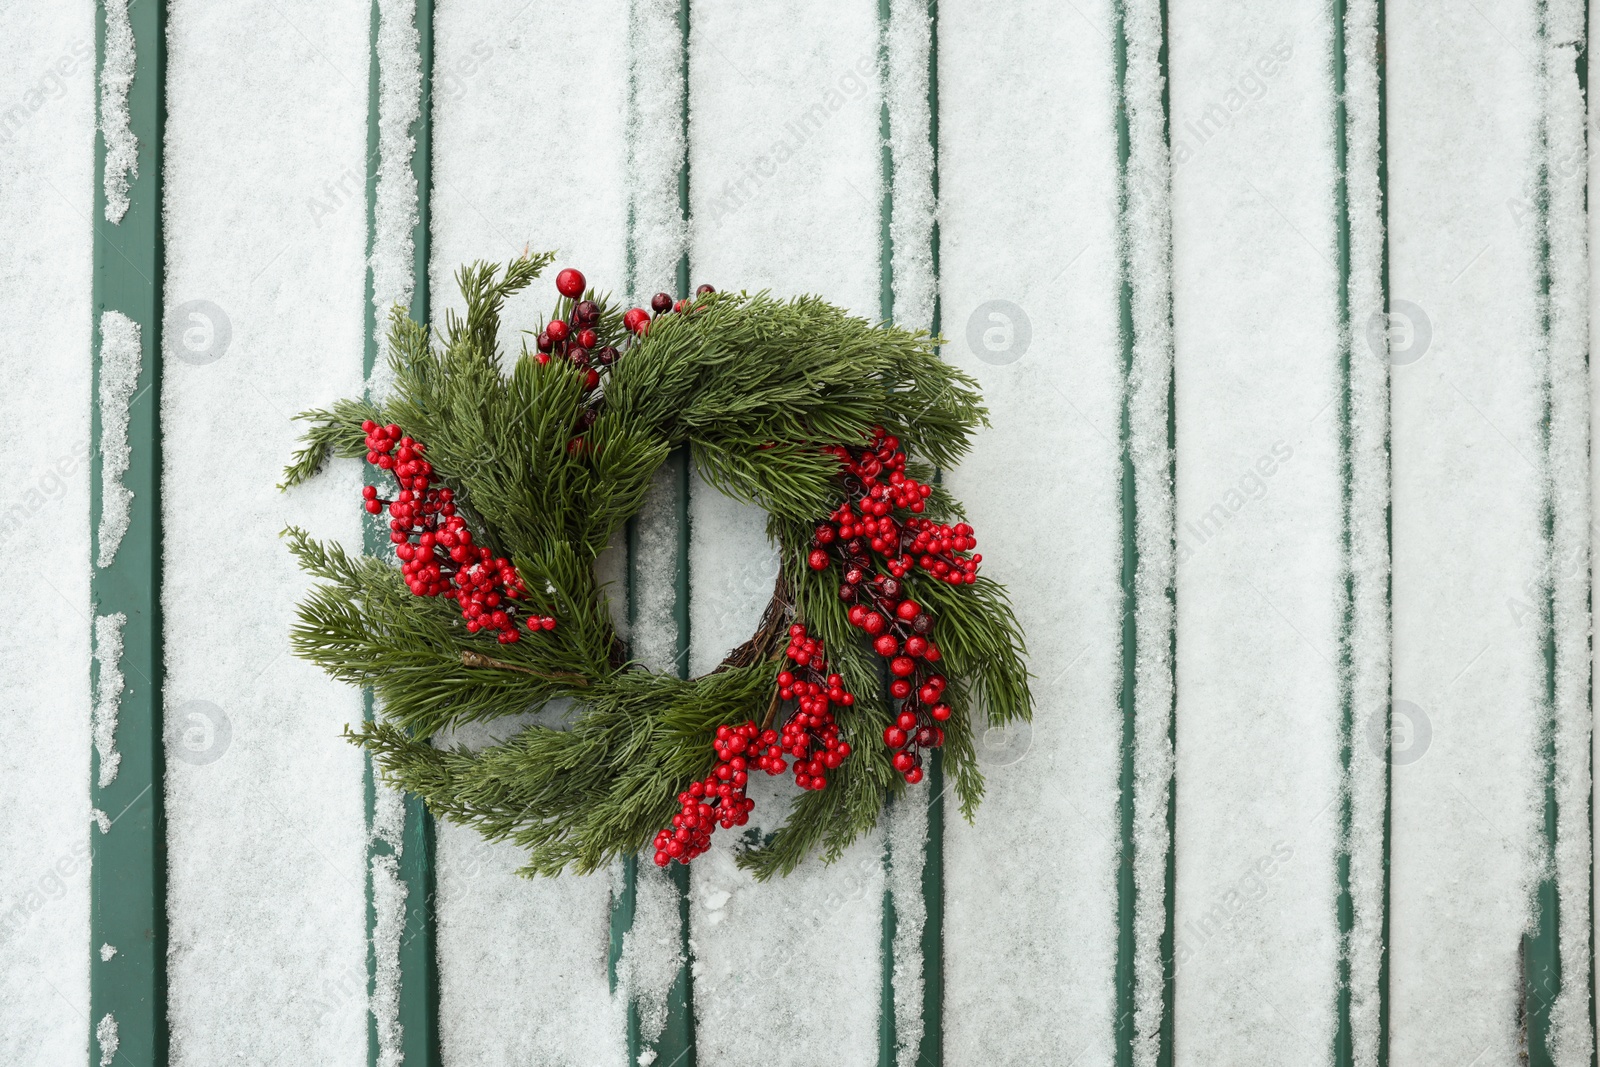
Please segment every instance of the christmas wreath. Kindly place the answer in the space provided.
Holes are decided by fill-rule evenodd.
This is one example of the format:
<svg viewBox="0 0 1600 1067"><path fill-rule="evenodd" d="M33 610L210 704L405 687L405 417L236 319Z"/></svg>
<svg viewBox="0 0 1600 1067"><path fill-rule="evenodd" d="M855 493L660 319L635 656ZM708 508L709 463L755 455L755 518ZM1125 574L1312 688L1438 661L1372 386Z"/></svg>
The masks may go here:
<svg viewBox="0 0 1600 1067"><path fill-rule="evenodd" d="M396 308L388 329L392 392L381 402L354 399L301 415L311 426L286 475L285 488L311 478L329 457L361 458L384 474L363 490L366 511L384 517L398 563L284 531L299 564L321 580L300 606L292 647L338 679L374 690L381 714L348 736L371 752L388 782L419 795L433 812L528 849L527 873L591 872L617 857L647 850L661 866L703 853L714 830L750 820L749 776L792 771L796 793L784 824L763 838L749 833L739 861L762 877L791 870L815 849L831 860L877 820L888 796L922 782L924 757L941 747L963 812L970 818L984 791L972 732L1032 715L1022 637L1003 589L979 573L973 533L934 471L957 461L986 417L971 380L938 358L935 337L863 321L819 299L712 291L620 312L570 268L556 277L560 300L536 339L503 369L498 344L503 303L542 273L554 256L525 254L504 269L480 263L459 272L466 315L451 314L435 336ZM755 634L703 678L652 673L631 661L613 626L594 562L619 528L640 510L655 470L683 444L710 486L765 508L782 563L772 598ZM564 697L578 709L567 726L529 725L504 742L475 752L429 742L445 728L541 708Z"/></svg>

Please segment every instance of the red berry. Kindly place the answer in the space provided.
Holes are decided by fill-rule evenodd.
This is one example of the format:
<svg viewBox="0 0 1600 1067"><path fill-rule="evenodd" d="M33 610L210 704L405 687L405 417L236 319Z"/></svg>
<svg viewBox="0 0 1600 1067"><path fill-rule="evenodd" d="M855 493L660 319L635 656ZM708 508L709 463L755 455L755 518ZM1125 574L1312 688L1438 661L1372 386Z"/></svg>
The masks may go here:
<svg viewBox="0 0 1600 1067"><path fill-rule="evenodd" d="M826 552L820 549L814 549L809 553L807 561L809 566L813 570L820 571L827 568L829 564L829 558Z"/></svg>
<svg viewBox="0 0 1600 1067"><path fill-rule="evenodd" d="M632 308L625 313L623 319L625 327L631 332L642 335L645 331L649 321L649 314L640 308Z"/></svg>
<svg viewBox="0 0 1600 1067"><path fill-rule="evenodd" d="M658 314L664 313L672 309L673 303L673 298L668 294L664 292L659 292L652 297L651 304L653 310Z"/></svg>
<svg viewBox="0 0 1600 1067"><path fill-rule="evenodd" d="M906 731L897 727L890 727L885 730L883 735L885 743L887 747L897 749L904 745L907 739Z"/></svg>
<svg viewBox="0 0 1600 1067"><path fill-rule="evenodd" d="M550 322L546 326L544 332L555 343L565 342L570 334L569 327L565 321L557 319Z"/></svg>
<svg viewBox="0 0 1600 1067"><path fill-rule="evenodd" d="M905 677L911 674L915 669L915 662L907 656L896 656L890 663L890 672L898 677Z"/></svg>
<svg viewBox="0 0 1600 1067"><path fill-rule="evenodd" d="M880 655L886 657L895 656L899 651L899 642L893 635L883 634L874 641L874 649Z"/></svg>
<svg viewBox="0 0 1600 1067"><path fill-rule="evenodd" d="M556 286L560 295L573 299L580 297L587 286L584 275L578 270L571 268L565 268L557 274Z"/></svg>
<svg viewBox="0 0 1600 1067"><path fill-rule="evenodd" d="M913 601L907 600L900 603L896 611L896 613L900 619L909 622L916 618L921 611L921 607Z"/></svg>
<svg viewBox="0 0 1600 1067"><path fill-rule="evenodd" d="M923 772L921 768L913 766L910 770L905 773L905 779L908 784L913 785L919 784L923 777Z"/></svg>
<svg viewBox="0 0 1600 1067"><path fill-rule="evenodd" d="M939 703L933 706L930 710L930 714L933 719L940 722L947 721L953 712L949 704Z"/></svg>

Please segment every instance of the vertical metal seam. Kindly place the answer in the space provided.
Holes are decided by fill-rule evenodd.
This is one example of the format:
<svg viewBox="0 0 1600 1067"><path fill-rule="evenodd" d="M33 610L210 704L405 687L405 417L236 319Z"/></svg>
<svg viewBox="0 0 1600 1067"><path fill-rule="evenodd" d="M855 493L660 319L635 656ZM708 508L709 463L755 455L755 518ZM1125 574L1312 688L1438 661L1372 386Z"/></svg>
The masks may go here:
<svg viewBox="0 0 1600 1067"><path fill-rule="evenodd" d="M1118 440L1120 473L1119 500L1121 516L1121 670L1119 700L1121 722L1117 811L1119 842L1116 871L1117 927L1113 1032L1117 1067L1132 1067L1135 1030L1134 971L1135 944L1134 810L1138 592L1136 585L1139 557L1137 537L1138 507L1133 456L1131 411L1135 348L1129 218L1129 169L1131 149L1127 91L1128 63L1127 12L1124 0L1113 0L1114 32L1112 43L1115 84L1115 125L1117 158L1118 321L1121 351L1121 391Z"/></svg>
<svg viewBox="0 0 1600 1067"><path fill-rule="evenodd" d="M1539 437L1543 590L1539 605L1541 650L1544 672L1541 700L1540 758L1542 767L1542 806L1543 866L1535 891L1536 924L1525 937L1526 1056L1530 1067L1547 1067L1555 1062L1550 1048L1551 1012L1561 988L1559 930L1560 917L1556 865L1559 812L1556 790L1556 739L1558 721L1555 632L1555 490L1552 466L1552 377L1554 361L1552 342L1549 154L1549 0L1539 0L1535 3L1539 114L1535 148L1535 293L1540 345L1545 362L1541 375Z"/></svg>
<svg viewBox="0 0 1600 1067"><path fill-rule="evenodd" d="M1336 845L1336 917L1339 949L1337 967L1336 1012L1333 1060L1335 1067L1350 1067L1354 1055L1351 1024L1351 942L1354 920L1351 880L1351 831L1353 819L1353 665L1352 646L1354 621L1352 395L1351 364L1352 346L1350 300L1351 270L1351 226L1348 181L1348 119L1346 89L1346 0L1333 0L1331 7L1331 61L1334 105L1334 184L1337 270L1336 323L1338 339L1337 396L1337 437L1340 504L1339 555L1340 587L1336 685L1339 714L1338 839Z"/></svg>
<svg viewBox="0 0 1600 1067"><path fill-rule="evenodd" d="M166 829L164 799L163 700L160 411L164 246L161 230L165 115L166 11L163 0L125 5L136 63L126 102L130 130L137 140L137 172L128 185L126 210L115 224L106 220L104 88L97 94L94 157L91 387L90 614L126 615L119 666L126 668L114 744L122 759L114 780L100 785L100 755L91 749L90 801L105 829L91 831L88 1046L91 1062L106 1054L96 1030L115 1026L116 1061L136 1067L155 1067L166 1062L169 1042L167 1007ZM115 312L138 326L139 369L128 411L129 465L121 478L132 494L128 524L113 558L103 568L94 557L104 499L100 391L104 317ZM103 1L96 5L96 86L106 68L107 10ZM91 690L102 681L91 650ZM104 960L98 950L105 943L118 951Z"/></svg>
<svg viewBox="0 0 1600 1067"><path fill-rule="evenodd" d="M379 1019L371 1007L377 976L374 864L379 857L395 857L397 876L406 889L399 958L400 1061L424 1067L437 1067L441 1060L435 920L437 903L433 820L419 797L404 796L400 847L378 836L375 825L378 786L371 753L363 752L363 791L366 844L364 871L367 983L367 1062L372 1067L380 1063ZM409 313L413 321L425 325L430 321L429 290L433 20L433 0L416 0L413 13L421 72L419 114L411 129L414 145L409 165L416 188L417 221L412 230L412 296ZM373 0L370 15L366 180L366 261L364 291L363 381L370 382L380 356L379 321L375 299L376 200L381 164L381 65L379 39L382 16L380 0ZM363 521L363 550L377 555L388 543L379 519ZM371 721L376 713L373 691L365 688L362 695L364 717Z"/></svg>

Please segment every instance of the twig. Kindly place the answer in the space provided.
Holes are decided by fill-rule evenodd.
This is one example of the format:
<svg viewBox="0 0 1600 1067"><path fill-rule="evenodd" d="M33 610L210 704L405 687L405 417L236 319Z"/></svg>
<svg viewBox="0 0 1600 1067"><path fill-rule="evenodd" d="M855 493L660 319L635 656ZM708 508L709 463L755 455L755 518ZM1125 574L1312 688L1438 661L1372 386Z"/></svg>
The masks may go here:
<svg viewBox="0 0 1600 1067"><path fill-rule="evenodd" d="M478 668L495 668L521 672L544 680L569 684L575 687L586 688L589 684L588 679L581 675L567 672L544 673L524 666L492 658L472 650L461 650L460 659L463 666Z"/></svg>

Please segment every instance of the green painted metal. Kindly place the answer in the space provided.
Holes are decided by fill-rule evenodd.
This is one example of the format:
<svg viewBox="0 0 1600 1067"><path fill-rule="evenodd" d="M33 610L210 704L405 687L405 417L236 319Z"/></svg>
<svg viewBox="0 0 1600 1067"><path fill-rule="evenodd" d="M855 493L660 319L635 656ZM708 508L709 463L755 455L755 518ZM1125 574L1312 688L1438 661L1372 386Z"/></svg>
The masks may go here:
<svg viewBox="0 0 1600 1067"><path fill-rule="evenodd" d="M922 1035L916 1053L917 1067L939 1067L943 1062L942 1001L943 989L943 782L942 753L934 751L928 765L925 793L892 798L890 804L926 802L928 809L927 840L923 851L920 888L926 914L919 945L923 984ZM879 126L882 185L879 205L880 319L888 323L894 320L893 209L894 160L890 145L891 117L886 94L880 105ZM879 1052L879 1067L892 1067L897 1061L899 1039L895 1009L895 944L899 923L892 892L886 885L882 898ZM933 151L932 188L936 204L938 195L938 1L929 0L930 44L928 66L929 141ZM888 84L888 33L891 16L890 0L878 0L878 62L883 84ZM932 225L931 244L935 297L931 332L937 337L941 328L938 289L939 267L939 230L936 216ZM886 870L894 864L893 850L886 845L883 859Z"/></svg>
<svg viewBox="0 0 1600 1067"><path fill-rule="evenodd" d="M128 102L132 132L138 140L137 174L128 188L129 207L119 223L106 222L103 186L107 151L102 133L96 135L92 298L93 376L91 398L99 397L102 313L115 310L139 325L142 363L127 423L131 460L122 482L132 492L131 521L111 567L92 566L90 592L94 615L126 614L121 665L125 678L115 742L122 759L116 779L102 788L98 755L91 754L90 802L112 820L108 832L91 830L89 1045L91 1063L103 1055L94 1031L108 1015L114 1017L118 1041L116 1061L129 1067L153 1067L166 1062L168 1052L166 878L162 685L160 427L163 243L161 231L166 7L162 0L147 0L127 7L137 56ZM91 531L97 531L104 497L100 443L102 420L98 404L91 402ZM96 14L97 80L106 58L106 9L99 3ZM109 961L99 957L103 943L118 949ZM98 667L91 666L92 680L98 685Z"/></svg>
<svg viewBox="0 0 1600 1067"><path fill-rule="evenodd" d="M1374 0L1376 31L1378 209L1382 236L1380 254L1380 293L1386 320L1390 301L1390 259L1388 213L1386 0ZM1389 1059L1390 993L1390 925L1392 789L1392 760L1386 757L1384 761L1384 804L1382 838L1382 913L1380 922L1377 1067L1387 1067ZM1392 562L1392 492L1385 506L1385 558ZM1393 567L1386 568L1384 616L1392 619ZM1386 720L1392 720L1392 670ZM1391 456L1386 419L1384 456Z"/></svg>
<svg viewBox="0 0 1600 1067"><path fill-rule="evenodd" d="M1177 780L1175 768L1167 783L1168 792L1164 894L1164 922L1159 951L1163 966L1163 1009L1157 1049L1157 1067L1172 1067L1175 1061L1175 993L1176 989L1175 922ZM1171 82L1169 67L1170 42L1167 0L1161 0L1159 7L1161 40L1158 49L1158 67L1162 81L1161 99L1164 149L1170 160ZM1171 675L1171 695L1168 713L1168 743L1175 757L1177 749L1177 677L1176 572L1166 592L1173 622L1169 635L1168 662ZM1168 485L1177 486L1176 414L1176 366L1170 370L1167 410ZM1169 291L1167 311L1169 337L1173 329L1172 301ZM1171 542L1176 556L1176 534L1174 529Z"/></svg>
<svg viewBox="0 0 1600 1067"><path fill-rule="evenodd" d="M1340 788L1339 795L1339 840L1336 853L1336 914L1340 944L1333 1057L1335 1067L1350 1067L1354 1061L1351 1021L1350 955L1354 916L1350 881L1351 859L1349 839L1353 815L1353 793L1349 783L1353 751L1352 637L1354 585L1351 512L1353 491L1351 358L1352 344L1349 288L1351 279L1350 247L1351 235L1348 188L1348 116L1346 100L1346 75L1345 0L1333 0L1331 7L1331 60L1334 99L1335 201L1336 249L1338 280L1336 300L1339 346L1337 423L1341 512L1340 547L1343 598L1337 638Z"/></svg>
<svg viewBox="0 0 1600 1067"><path fill-rule="evenodd" d="M419 798L406 795L400 850L374 834L377 788L371 754L364 756L363 790L367 846L365 874L368 988L369 999L375 993L377 965L374 937L377 921L374 897L373 862L380 857L397 856L398 876L406 891L399 955L399 1017L401 1062L415 1067L437 1067L441 1062L438 1017L438 979L435 932L435 847L433 819ZM414 322L429 322L428 273L430 243L431 143L431 80L433 49L433 0L416 0L415 19L423 77L420 114L410 131L416 143L409 165L417 185L418 222L413 230L413 296L409 313ZM375 209L380 159L379 128L380 66L378 51L380 5L374 0L371 6L366 188L368 258L375 242ZM369 264L365 281L363 374L369 379L380 357L382 325L374 302L374 277ZM363 523L364 550L371 555L385 551L389 542L381 520L371 519ZM369 1010L367 1061L373 1067L381 1061L376 1015ZM369 721L375 714L373 693L363 691L364 712Z"/></svg>
<svg viewBox="0 0 1600 1067"><path fill-rule="evenodd" d="M1116 1067L1132 1066L1135 1029L1134 974L1135 941L1134 814L1136 719L1138 591L1137 496L1131 432L1131 397L1135 342L1132 306L1132 277L1124 240L1123 259L1119 268L1118 304L1123 382L1119 427L1122 551L1121 674L1119 700L1121 718L1119 792L1117 808L1119 843L1116 876L1117 900L1117 945L1115 961L1115 1014L1113 1023ZM1114 3L1113 55L1116 83L1116 127L1118 162L1118 229L1126 234L1129 209L1128 173L1131 151L1127 91L1127 38L1125 5L1119 0Z"/></svg>
<svg viewBox="0 0 1600 1067"><path fill-rule="evenodd" d="M678 897L680 949L684 962L668 994L666 1026L652 1047L643 1041L637 1003L628 1003L626 1018L626 1040L630 1064L637 1063L641 1052L654 1052L656 1067L693 1067L697 1059L692 976L693 957L689 941L689 869L683 864L673 864L667 869ZM688 677L691 630L689 610L690 454L686 447L675 450L665 463L674 485L674 506L678 539L674 585L675 666L680 677ZM633 926L637 903L638 857L628 857L623 862L619 887L612 898L607 965L610 989L615 994L625 933ZM678 0L680 120L684 148L676 178L680 216L686 222L690 219L688 139L689 135L689 52L690 18L689 0ZM630 520L627 529L628 582L628 617L631 630L636 621L635 568L637 557L637 520ZM630 203L625 263L627 291L632 294L638 285L634 211ZM676 266L675 289L681 299L691 295L689 253L685 247Z"/></svg>
<svg viewBox="0 0 1600 1067"><path fill-rule="evenodd" d="M1561 988L1561 957L1559 941L1560 904L1554 864L1560 815L1556 791L1556 657L1553 576L1558 573L1554 553L1555 502L1549 462L1552 405L1549 367L1544 372L1542 407L1539 429L1544 479L1541 524L1546 556L1546 585L1539 605L1541 650L1544 669L1541 760L1543 776L1542 823L1546 864L1535 892L1536 920L1523 942L1526 1058L1529 1067L1550 1067L1555 1063L1551 1046L1551 1013ZM1550 202L1547 115L1541 121L1535 203L1537 273L1536 292L1540 308L1540 335L1548 358L1552 321L1550 302L1552 275L1548 207ZM1544 80L1550 51L1547 0L1536 3L1539 58L1536 72Z"/></svg>

